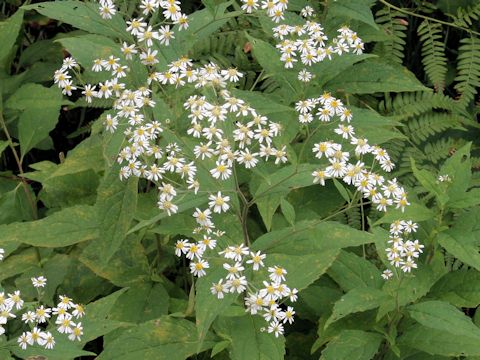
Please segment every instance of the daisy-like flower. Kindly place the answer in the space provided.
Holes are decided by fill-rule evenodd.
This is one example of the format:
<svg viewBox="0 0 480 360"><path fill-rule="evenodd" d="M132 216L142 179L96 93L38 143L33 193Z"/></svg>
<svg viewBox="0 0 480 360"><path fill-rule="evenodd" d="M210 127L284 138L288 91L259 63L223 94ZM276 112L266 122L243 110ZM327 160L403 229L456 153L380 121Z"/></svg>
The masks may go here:
<svg viewBox="0 0 480 360"><path fill-rule="evenodd" d="M35 288L42 288L46 286L47 280L44 276L40 276L38 277L32 277L31 279L32 283Z"/></svg>
<svg viewBox="0 0 480 360"><path fill-rule="evenodd" d="M209 198L210 202L209 203L209 207L214 210L212 211L215 213L220 213L228 211L230 207L228 203L230 201L230 197L228 196L223 196L221 192L219 191L216 196L214 195L210 195Z"/></svg>
<svg viewBox="0 0 480 360"><path fill-rule="evenodd" d="M20 292L21 291L17 290L12 294L8 294L8 298L5 300L5 304L10 307L15 307L16 310L20 310L23 306L24 302L21 298L20 296Z"/></svg>
<svg viewBox="0 0 480 360"><path fill-rule="evenodd" d="M183 255L181 254L185 254L189 251L190 243L185 239L181 240L179 240L176 242L175 249L175 255L179 257Z"/></svg>
<svg viewBox="0 0 480 360"><path fill-rule="evenodd" d="M285 281L285 276L287 273L287 271L283 268L276 266L272 267L269 267L268 270L269 274L269 278L273 281L278 283L282 281Z"/></svg>
<svg viewBox="0 0 480 360"><path fill-rule="evenodd" d="M223 283L223 279L220 279L218 283L213 283L211 288L210 289L212 294L217 296L218 299L223 299L224 297L224 295L227 291L226 285Z"/></svg>
<svg viewBox="0 0 480 360"><path fill-rule="evenodd" d="M70 339L68 340L74 341L76 340L81 341L81 337L83 334L83 328L81 322L79 322L73 327L71 332L68 337Z"/></svg>
<svg viewBox="0 0 480 360"><path fill-rule="evenodd" d="M55 345L55 341L53 335L49 332L45 332L43 333L42 334L42 338L44 341L44 345L46 349L53 349Z"/></svg>
<svg viewBox="0 0 480 360"><path fill-rule="evenodd" d="M193 260L190 264L190 269L194 276L201 277L205 275L206 275L206 273L205 269L209 268L209 264L207 261L203 260L198 260L197 262L193 262Z"/></svg>
<svg viewBox="0 0 480 360"><path fill-rule="evenodd" d="M257 271L261 268L259 267L264 267L264 265L263 261L266 257L266 254L263 254L259 251L255 252L250 252L251 259L247 260L246 263L248 264L252 264L252 267L254 271Z"/></svg>
<svg viewBox="0 0 480 360"><path fill-rule="evenodd" d="M274 337L278 337L284 333L284 328L282 324L277 320L275 320L271 322L268 327L268 333L272 333L276 336Z"/></svg>

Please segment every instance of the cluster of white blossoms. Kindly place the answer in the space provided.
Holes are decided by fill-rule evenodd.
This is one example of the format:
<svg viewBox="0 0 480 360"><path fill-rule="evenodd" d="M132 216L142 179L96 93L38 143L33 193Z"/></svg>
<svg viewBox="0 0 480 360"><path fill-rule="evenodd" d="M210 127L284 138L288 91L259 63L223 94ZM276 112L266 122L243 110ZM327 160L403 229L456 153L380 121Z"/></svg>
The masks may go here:
<svg viewBox="0 0 480 360"><path fill-rule="evenodd" d="M47 349L52 349L55 345L55 340L51 332L43 329L47 324L55 324L58 332L62 334L68 335L68 339L72 341L76 340L80 341L83 334L82 322L75 322L84 316L85 312L83 305L73 303L71 298L64 296L59 296L59 301L56 307L49 308L42 305L34 310L30 310L22 315L22 321L31 327L30 331L23 332L18 339L18 345L24 350L29 346L37 344L43 346ZM31 279L35 287L43 287L46 283L46 279L42 277ZM55 319L51 318L55 315Z"/></svg>
<svg viewBox="0 0 480 360"><path fill-rule="evenodd" d="M174 0L168 0L164 1L160 0L141 0L139 7L139 11L145 16L149 16L155 14L161 9L165 22L169 22L172 24L179 24L181 29L188 26L188 19L186 15L181 12L180 1ZM99 8L99 12L103 19L111 19L117 12L114 1L112 0L99 0L100 7ZM140 24L147 24L143 22L143 18L133 19L128 23L135 31L133 32L142 32ZM150 25L149 27L150 31L152 28ZM133 36L137 34L132 32ZM173 32L172 34L171 33L173 39Z"/></svg>
<svg viewBox="0 0 480 360"><path fill-rule="evenodd" d="M227 89L228 85L238 81L244 75L234 68L222 69L212 62L195 68L190 58L183 57L169 64L164 72L157 71L157 50L153 50L154 45L161 44L168 46L173 35L168 28L161 26L159 31L155 31L141 18L127 21L127 31L138 38L136 44L123 43L121 50L127 61L137 55L150 72L145 85L136 89L127 89L123 80L130 68L113 55L105 59L95 59L92 71L110 71L113 78L97 85L77 85L72 82L72 77L79 77L80 68L73 58L66 58L61 68L54 73L54 80L67 96L79 88L89 104L95 98L114 99L114 113L106 115L105 124L107 130L113 132L121 125L125 125L126 145L119 153L118 162L121 166L120 179L126 179L133 175L155 182L159 188L158 206L170 215L177 212L178 208L173 201L177 193L176 186L183 182L188 190L199 191L200 183L196 177L199 161L209 161L211 176L217 179L226 180L232 175L235 162L251 169L262 159L274 159L276 164L287 162L286 146L273 147L273 139L279 135L281 126L260 114L245 101L232 95ZM186 133L199 141L190 152L184 151L178 143L165 141L162 134L166 126L151 118L149 108L156 106L152 96L152 86L183 86L191 84L198 94L189 96L184 106L192 125ZM163 11L164 18L179 21L182 30L181 14L167 14ZM215 95L208 98L201 93L206 88L213 89ZM177 2L172 2L171 11L178 8ZM142 5L157 3L156 1L142 1ZM159 2L162 7L167 2Z"/></svg>
<svg viewBox="0 0 480 360"><path fill-rule="evenodd" d="M323 27L318 23L312 20L306 20L304 24L294 26L286 24L282 24L273 28L274 37L281 41L276 45L281 54L280 59L284 64L285 68L293 68L295 64L299 61L306 67L311 66L326 59L331 60L334 55L339 56L348 53L361 54L364 48L364 44L357 34L345 25L338 30L338 35L330 41L324 31ZM298 73L298 79L304 82L308 82L314 77L305 67ZM302 16L309 18L314 15L312 7L305 7L301 12Z"/></svg>
<svg viewBox="0 0 480 360"><path fill-rule="evenodd" d="M412 268L417 268L416 260L423 251L424 245L420 244L418 239L411 240L407 239L417 231L418 225L410 221L399 220L394 222L390 225L390 234L388 242L392 246L386 249L387 253L387 257L391 265L398 268L405 272L411 272ZM382 276L387 279L391 276L391 272L386 271Z"/></svg>
<svg viewBox="0 0 480 360"><path fill-rule="evenodd" d="M296 102L296 109L299 113L299 122L308 124L316 120L326 123L339 122L333 133L340 139L339 143L331 140L316 143L312 150L316 158L324 160L324 166L313 172L314 182L325 186L325 180L332 178L340 179L348 185L353 185L365 198L369 198L378 211L387 211L387 208L394 206L402 210L409 205L405 189L399 185L396 179L387 180L381 175L373 171L377 163L384 172L391 172L394 165L385 149L375 145L368 145L368 139L356 136L354 127L350 123L352 114L341 101L327 92L319 97ZM370 165L365 165L365 159L369 154L371 158ZM352 159L351 149L353 149L355 158Z"/></svg>
<svg viewBox="0 0 480 360"><path fill-rule="evenodd" d="M357 192L361 194L364 198L369 199L376 210L386 212L388 208L395 207L403 212L408 203L406 190L398 183L396 178L388 179L373 170L378 166L387 173L393 171L394 165L386 150L376 145L369 145L368 139L356 136L354 127L350 124L352 114L341 101L327 92L319 97L300 101L296 103L296 109L299 114L299 121L304 124L309 124L315 120L328 126L338 123L331 135L340 138L338 142L327 140L315 144L312 150L316 158L323 160L324 165L312 173L314 183L324 185L327 179L341 179L345 184L354 186ZM394 266L400 268L406 272L410 272L411 268L417 268L414 260L420 252L421 247L416 239L415 243L406 242L401 244L405 251L399 251L399 258L390 263ZM395 232L399 229L411 232L416 229L416 224L400 221L395 223ZM418 249L413 252L414 256L410 256L412 248ZM389 256L391 252L387 249Z"/></svg>
<svg viewBox="0 0 480 360"><path fill-rule="evenodd" d="M292 306L282 307L283 302L288 299L292 302L297 300L297 290L289 288L285 283L287 270L278 266L268 267L268 279L262 280L263 287L258 289L255 284L247 279L246 268L250 267L255 273L265 267L264 261L267 256L259 251L253 252L246 246L241 244L236 246L229 246L217 253L227 260L223 266L227 273L226 277L212 284L211 291L218 299L223 299L226 294L244 294L245 310L253 315L258 314L262 315L268 325L266 330L277 337L284 333L284 323L293 323L295 311ZM211 268L208 259L208 252L214 250L217 246L217 240L225 234L219 230L214 231L215 226L212 220L212 213L220 213L228 211L230 197L219 192L209 196L209 207L204 210L196 209L193 216L199 226L193 231L194 235L202 237L199 241L190 241L186 239L177 240L174 253L179 257L183 255L190 260L189 268L193 275L199 277L206 275L206 269Z"/></svg>
<svg viewBox="0 0 480 360"><path fill-rule="evenodd" d="M256 0L242 0L242 4L241 9L247 13L251 13L260 9L264 9L266 13L271 19L271 20L277 23L284 19L284 13L287 9L288 5L288 0L262 0L264 1Z"/></svg>
<svg viewBox="0 0 480 360"><path fill-rule="evenodd" d="M55 345L55 338L49 330L50 326L55 327L59 333L66 334L71 341L80 340L83 333L82 322L74 322L72 318L79 319L84 316L85 311L82 305L73 303L69 297L65 296L59 296L60 300L56 307L52 308L41 305L39 301L26 304L22 298L19 290L16 290L11 293L0 292L0 335L5 334L5 327L9 320L17 318L17 313L27 306L27 311L22 314L21 321L28 325L30 330L22 333L17 340L19 346L23 349L36 344L40 345L47 349L53 349ZM42 293L41 288L46 287L47 279L43 276L31 278L33 286L38 289L40 295Z"/></svg>

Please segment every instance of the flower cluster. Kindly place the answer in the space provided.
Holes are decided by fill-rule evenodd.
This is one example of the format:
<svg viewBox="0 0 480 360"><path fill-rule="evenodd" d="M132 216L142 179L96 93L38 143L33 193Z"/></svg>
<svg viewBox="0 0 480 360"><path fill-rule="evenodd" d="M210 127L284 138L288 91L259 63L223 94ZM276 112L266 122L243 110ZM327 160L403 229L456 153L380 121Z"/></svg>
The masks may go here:
<svg viewBox="0 0 480 360"><path fill-rule="evenodd" d="M23 332L18 339L19 346L23 349L36 344L43 346L47 349L53 349L56 341L50 331L43 330L42 324L54 323L59 333L68 335L68 339L72 341L76 340L80 341L83 334L82 322L74 322L74 317L76 321L84 316L85 311L82 305L73 303L69 297L65 296L59 296L59 302L56 307L52 308L45 307L42 305L34 310L30 310L22 315L22 321L31 327L30 331ZM46 283L46 279L42 277L32 280L35 287L43 287ZM52 320L52 315L57 317Z"/></svg>
<svg viewBox="0 0 480 360"><path fill-rule="evenodd" d="M82 305L73 303L69 297L65 296L59 296L60 300L56 307L52 308L46 307L39 302L28 304L26 312L22 314L21 319L24 323L30 327L30 330L24 332L19 336L18 341L19 346L23 349L36 344L40 345L47 349L53 349L55 345L55 339L51 332L46 329L49 324L55 324L59 333L66 334L71 341L80 340L83 333L82 322L74 322L72 318L79 319L84 316L85 311ZM15 313L23 309L26 305L19 290L16 290L11 293L0 292L0 335L5 334L5 327L10 319L18 318ZM41 289L46 286L47 280L44 276L31 278L33 286L38 289L39 297L42 293ZM55 315L55 319L51 318Z"/></svg>
<svg viewBox="0 0 480 360"><path fill-rule="evenodd" d="M322 122L332 122L338 120L338 125L334 130L335 135L340 138L341 142L327 141L316 143L312 150L316 158L325 160L325 166L313 172L314 182L325 186L325 180L331 178L342 179L346 184L355 186L358 192L362 193L364 198L369 198L379 211L387 211L388 207L394 206L402 210L409 205L405 189L399 185L396 179L387 180L381 175L373 171L375 165L379 164L382 170L389 172L395 167L386 150L378 146L369 145L366 138L356 137L354 128L350 123L352 116L351 112L345 107L341 101L328 93L325 93L319 97L297 102L296 108L299 113L299 121L303 123L309 123L316 119ZM371 165L365 165L365 159L368 154L372 157ZM356 160L352 161L350 149L354 150Z"/></svg>
<svg viewBox="0 0 480 360"><path fill-rule="evenodd" d="M285 68L293 68L295 64L299 61L305 66L311 66L326 59L331 60L334 55L341 55L347 53L361 54L364 48L364 44L357 34L349 28L345 26L338 29L338 35L331 42L323 31L323 27L318 23L312 20L306 20L304 24L294 26L286 24L282 24L273 28L274 37L281 41L276 45L281 54L280 60L284 63ZM304 82L308 82L312 79L313 75L304 68L299 72L298 79ZM310 17L314 15L313 10L309 6L301 10L301 15L305 17Z"/></svg>
<svg viewBox="0 0 480 360"><path fill-rule="evenodd" d="M222 265L228 274L217 282L212 284L211 291L218 299L223 299L226 294L242 294L246 292L244 299L246 311L253 315L258 314L262 315L268 324L267 331L277 337L284 333L284 323L293 323L295 311L292 306L282 308L283 303L287 298L293 303L297 298L297 290L289 288L285 283L287 270L278 266L268 267L268 279L262 282L263 286L259 290L252 281L247 280L246 268L250 267L255 273L265 267L264 261L267 256L259 251L253 252L246 246L241 244L236 246L228 246L218 253L228 261ZM213 231L215 226L212 220L212 212L219 213L228 211L230 198L219 191L216 195L212 194L209 198L209 207L203 211L197 208L193 215L199 227L194 230L194 234L202 237L201 241L190 241L186 239L177 240L175 248L175 254L180 257L184 254L190 261L190 270L193 275L199 277L206 275L206 271L210 266L206 253L210 250L214 250L217 246L217 239L224 235L222 231ZM212 234L216 239L212 238Z"/></svg>
<svg viewBox="0 0 480 360"><path fill-rule="evenodd" d="M395 207L403 212L408 203L406 190L398 183L396 178L388 179L374 171L377 164L385 172L392 172L394 165L386 150L376 145L369 145L368 139L356 136L354 127L350 123L352 116L351 111L347 109L341 101L327 92L319 97L296 102L296 109L299 114L299 121L303 124L308 124L316 120L329 126L337 125L332 132L341 140L337 142L331 140L323 141L315 144L312 150L316 158L323 161L324 165L312 173L314 183L325 185L325 181L332 178L341 179L346 185L353 185L364 198L370 199L376 210L386 212L388 208ZM406 243L401 245L406 247L404 252L399 251L400 260L391 261L393 266L398 267L407 272L416 267L414 260L415 256L409 256L412 245L419 248L418 239L414 244ZM407 229L411 232L417 227L410 224L412 222L400 222L395 228ZM404 262L402 254L406 254L407 258ZM418 255L417 249L413 254Z"/></svg>
<svg viewBox="0 0 480 360"><path fill-rule="evenodd" d="M288 0L263 0L261 3L260 0L242 0L242 4L241 9L248 13L252 13L254 11L261 9L265 10L266 14L275 22L277 23L284 19L284 13L288 6Z"/></svg>
<svg viewBox="0 0 480 360"><path fill-rule="evenodd" d="M418 240L408 240L409 237L417 231L418 225L410 221L399 220L394 222L390 225L390 234L388 242L392 246L386 249L387 257L391 264L405 272L411 272L412 268L417 268L416 260L423 251L424 245L420 244Z"/></svg>

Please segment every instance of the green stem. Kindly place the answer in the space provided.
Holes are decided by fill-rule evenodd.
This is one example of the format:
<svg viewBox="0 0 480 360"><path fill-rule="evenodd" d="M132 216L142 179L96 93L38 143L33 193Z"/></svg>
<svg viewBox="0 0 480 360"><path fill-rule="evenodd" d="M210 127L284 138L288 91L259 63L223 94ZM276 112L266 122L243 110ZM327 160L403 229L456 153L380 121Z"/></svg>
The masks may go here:
<svg viewBox="0 0 480 360"><path fill-rule="evenodd" d="M480 35L480 33L458 25L451 23L426 16L409 11L391 4L385 0L378 0L382 3L388 7L389 7L405 14L435 22L460 29L472 34Z"/></svg>

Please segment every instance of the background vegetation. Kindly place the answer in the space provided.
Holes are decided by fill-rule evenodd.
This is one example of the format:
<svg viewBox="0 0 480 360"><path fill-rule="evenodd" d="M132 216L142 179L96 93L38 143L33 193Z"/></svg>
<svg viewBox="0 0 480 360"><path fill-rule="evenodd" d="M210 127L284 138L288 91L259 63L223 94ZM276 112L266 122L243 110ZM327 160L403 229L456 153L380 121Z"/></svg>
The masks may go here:
<svg viewBox="0 0 480 360"><path fill-rule="evenodd" d="M119 31L115 24L99 18L96 4L81 1L33 2L5 0L0 3L0 243L7 257L0 264L0 282L7 292L20 287L27 301L37 295L29 289L30 277L43 274L49 279L43 302L52 306L60 294L67 293L76 301L87 305L82 342L59 342L55 350L48 351L33 347L23 352L15 343L21 329L13 324L0 339L0 359L9 359L40 355L53 359L117 359L162 358L233 359L427 359L480 358L480 208L480 138L478 89L480 85L480 2L465 0L409 1L344 0L319 2L290 1L289 10L297 13L304 5L314 6L327 33L333 34L340 25L347 24L365 41L365 56L350 55L311 67L316 77L305 95L277 58L271 31L272 23L267 17L238 14L236 1L184 1L181 9L192 17L192 36L185 36L189 57L201 63L214 61L223 68L236 67L245 74L238 86L257 109L285 124L291 165L261 167L254 173L241 173L241 189L252 201L246 223L250 239L281 236L286 246L272 252L290 272L293 285L300 290L295 322L280 339L259 331L258 319L245 314L241 302L234 299L220 307L209 291L213 277L198 282L195 293L185 262L174 256L174 241L191 233L193 208L207 202L206 197L185 201L178 215L168 218L156 208L157 191L145 182L120 182L114 162L123 134L103 134L103 122L112 103L99 99L88 105L82 97L65 98L53 83L52 75L69 53L87 68L93 59L118 52ZM324 188L312 184L310 163L315 159L300 150L316 142L299 123L292 104L303 96L317 96L328 90L352 108L357 131L388 150L396 166L392 175L407 187L411 204L403 215L398 211L379 213L368 206L352 206L352 194L331 182ZM382 226L400 217L420 223L418 237L426 248L413 275L383 281L380 274L388 263L384 255L388 233ZM153 111L161 118L176 121L185 117L176 90L159 96L165 101ZM226 215L219 223L230 234L243 233ZM132 15L135 2L118 0L119 9ZM437 182L438 175L449 175L451 182L444 184ZM163 53L167 63L179 54ZM85 76L97 82L96 74L86 71ZM294 236L303 226L310 230Z"/></svg>

